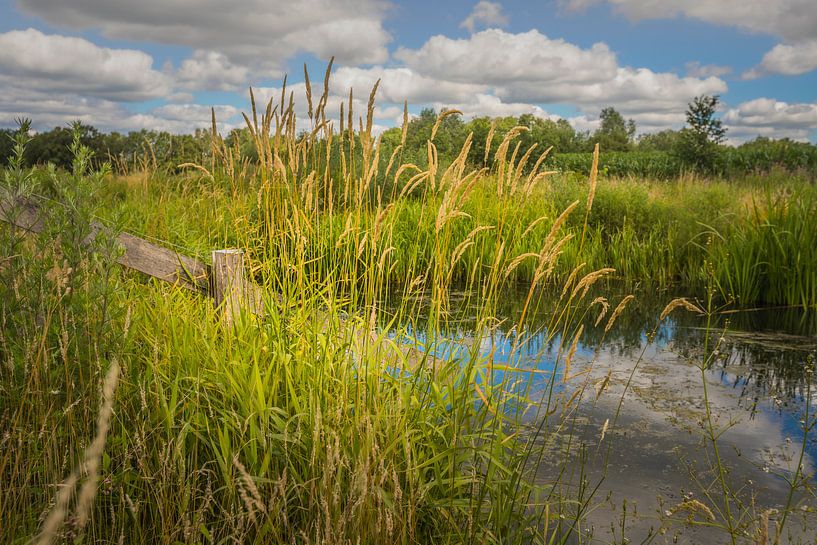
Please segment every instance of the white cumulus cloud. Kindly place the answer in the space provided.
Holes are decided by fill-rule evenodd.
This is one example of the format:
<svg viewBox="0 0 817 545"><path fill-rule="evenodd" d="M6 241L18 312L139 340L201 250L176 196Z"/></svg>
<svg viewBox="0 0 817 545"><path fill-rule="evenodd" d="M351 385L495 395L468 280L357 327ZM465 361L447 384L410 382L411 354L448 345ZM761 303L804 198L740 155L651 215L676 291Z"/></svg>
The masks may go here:
<svg viewBox="0 0 817 545"><path fill-rule="evenodd" d="M754 79L769 74L779 74L792 76L807 73L817 68L817 39L794 44L779 44L765 54L760 64L743 75L745 79Z"/></svg>
<svg viewBox="0 0 817 545"><path fill-rule="evenodd" d="M213 51L196 50L192 56L182 62L176 74L177 84L187 89L202 90L212 90L229 91L242 88L248 83L249 71L247 67L232 64L226 56L221 53Z"/></svg>
<svg viewBox="0 0 817 545"><path fill-rule="evenodd" d="M393 55L410 68L425 75L454 81L499 84L510 82L539 81L566 81L580 83L595 81L613 76L617 67L616 57L604 43L597 43L587 50L560 39L551 39L536 30L520 33L510 33L496 29L490 29L474 34L466 39L454 39L440 35L432 37L417 50L401 48Z"/></svg>
<svg viewBox="0 0 817 545"><path fill-rule="evenodd" d="M354 88L356 96L367 96L377 80L382 80L378 90L378 98L387 102L400 103L407 100L409 103L416 104L444 101L457 102L466 100L478 93L488 91L489 86L481 83L467 83L448 81L431 76L425 76L408 67L385 68L377 66L372 68L344 67L337 70L331 80L332 89L339 95L348 94L349 88Z"/></svg>
<svg viewBox="0 0 817 545"><path fill-rule="evenodd" d="M103 99L83 97L72 95L55 95L37 90L3 90L3 99L0 103L0 126L14 126L17 117L27 117L33 120L35 128L39 130L47 130L59 126L65 127L75 119L104 131L162 130L177 134L194 132L198 128L209 128L211 123L210 107L196 104L172 104L152 109L145 112L131 112L121 103ZM214 105L220 130L225 132L239 125L240 120L235 117L237 111L235 107L227 105Z"/></svg>
<svg viewBox="0 0 817 545"><path fill-rule="evenodd" d="M686 17L718 25L738 27L753 32L780 37L784 43L779 44L766 54L759 65L744 74L744 78L751 79L770 74L797 75L817 69L817 5L814 0L717 0L563 0L562 4L573 10L580 10L594 4L608 3L631 20L659 19Z"/></svg>
<svg viewBox="0 0 817 545"><path fill-rule="evenodd" d="M30 28L26 30L15 30L0 34L0 85L44 89L59 92L72 92L89 96L121 101L138 101L163 96L171 91L171 79L165 74L154 69L152 57L145 52L129 49L113 49L98 46L82 38L48 34Z"/></svg>
<svg viewBox="0 0 817 545"><path fill-rule="evenodd" d="M542 104L570 104L578 107L585 119L594 118L604 106L613 106L626 115L633 118L646 130L683 124L686 105L694 96L727 92L727 84L719 77L682 77L672 73L655 72L649 69L622 66L606 44L598 43L586 49L561 39L552 39L535 30L522 33L509 33L495 28L476 33L465 39L455 39L439 35L431 38L417 49L400 48L393 56L405 65L401 67L344 68L339 70L335 82L342 87L368 88L381 77L381 96L390 101L456 106L475 115L491 115L499 111L530 113L547 116Z"/></svg>
<svg viewBox="0 0 817 545"><path fill-rule="evenodd" d="M698 78L717 77L728 75L733 71L732 67L723 65L716 65L712 64L704 65L697 61L694 61L686 63L685 68L686 74L689 76Z"/></svg>
<svg viewBox="0 0 817 545"><path fill-rule="evenodd" d="M745 102L727 110L722 117L723 123L729 129L728 136L733 138L742 139L758 136L766 136L774 138L780 138L787 137L798 140L808 140L817 126L817 103L789 103L765 97Z"/></svg>
<svg viewBox="0 0 817 545"><path fill-rule="evenodd" d="M508 24L509 20L507 16L503 13L501 4L485 0L481 0L474 7L470 14L460 23L460 27L464 28L473 33L477 26L490 27L490 26L501 27Z"/></svg>
<svg viewBox="0 0 817 545"><path fill-rule="evenodd" d="M594 4L608 3L617 11L634 21L649 19L664 19L682 16L724 26L733 26L760 33L776 35L790 41L795 41L814 37L817 33L817 11L813 0L673 0L563 0L569 9L582 9Z"/></svg>
<svg viewBox="0 0 817 545"><path fill-rule="evenodd" d="M300 0L296 2L281 0L248 0L239 4L217 0L170 2L163 0L18 0L19 8L57 27L101 32L105 37L187 46L196 50L216 51L226 56L232 64L253 67L264 71L266 75L278 76L286 61L300 52L310 53L322 58L333 56L345 63L382 63L389 57L386 46L391 38L382 25L388 6L384 0Z"/></svg>

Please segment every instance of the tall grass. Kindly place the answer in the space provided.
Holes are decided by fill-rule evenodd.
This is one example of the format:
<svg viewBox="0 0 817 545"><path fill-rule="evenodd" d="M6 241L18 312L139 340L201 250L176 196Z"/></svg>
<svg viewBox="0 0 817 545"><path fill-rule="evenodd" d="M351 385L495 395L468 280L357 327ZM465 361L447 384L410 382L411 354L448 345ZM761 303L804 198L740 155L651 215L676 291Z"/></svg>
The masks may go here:
<svg viewBox="0 0 817 545"><path fill-rule="evenodd" d="M498 299L516 267L534 267L526 309L539 305L539 286L547 284L569 235L563 228L575 203L550 224L533 252L517 253L520 235L510 209L516 200L533 192L545 173L522 173L529 155L517 158L511 133L499 144L493 172L466 168L467 142L459 159L444 169L437 164L434 143L429 141L427 165L392 165L390 176L411 175L408 189L387 199L372 183L379 167L379 147L371 132L374 90L359 131L338 133L325 118L326 90L311 106L314 129L304 137L297 137L292 102L283 101L246 117L262 164L248 177L238 154L213 133L213 163L194 167L213 185L202 195L178 185L200 222L180 232L170 215L154 214L145 226L154 236L234 244L248 250L249 273L265 289L265 317L241 316L233 328L222 325L209 301L114 270L109 232L88 247L88 231L105 175L86 171L87 150L77 144L73 190L50 207L48 230L31 244L21 244L22 233L4 228L3 240L14 244L16 270L3 269L3 384L0 413L6 432L0 470L4 524L13 542L65 540L137 542L373 543L562 542L580 534L590 494L569 501L564 486L534 484L532 459L543 460L565 423L575 416L576 398L553 386L541 403L531 397L530 370L496 366L481 354L479 336L470 349L449 358L436 357L439 330L450 318L449 294L462 260L472 251L465 283L479 295L478 331L490 332ZM576 338L589 287L607 273L586 271L565 284L564 308L550 323L551 338ZM462 231L468 199L478 186L497 195L497 221ZM424 247L410 240L406 254L397 253L397 216L420 205L417 228L428 228ZM429 292L432 311L421 347L410 342L420 309L408 297ZM29 187L32 196L62 190L57 171L50 183ZM331 171L334 138L342 140L341 178ZM218 218L209 204L212 197L232 200L225 217ZM103 378L118 360L122 372L115 393ZM394 313L383 310L396 284L402 286ZM522 318L516 351L525 343L527 322ZM533 217L522 240L548 218ZM139 195L152 195L151 182L132 188ZM566 346L562 361L573 356Z"/></svg>
<svg viewBox="0 0 817 545"><path fill-rule="evenodd" d="M640 286L678 290L704 297L710 268L714 270L719 299L748 307L759 304L815 306L813 255L808 253L815 244L817 198L814 189L793 179L781 187L777 179L744 185L687 178L668 183L602 178L595 197L595 205L584 229L587 182L558 176L542 182L525 197L497 200L493 177L491 173L476 181L461 205L463 215L448 228L452 236L463 240L477 228L449 272L453 282L466 283L470 276L486 279L486 266L499 248L494 230L483 228L501 224L508 237L505 250L517 255L538 252L559 212L576 200L580 203L563 228L574 236L562 249L562 256L552 272L556 281L564 281L579 263L596 268L614 266L617 280L630 289ZM186 251L205 257L214 240L225 246L243 245L233 224L250 225L261 214L252 205L253 196L212 187L207 178L190 178L185 181L157 181L148 189L130 189L121 182L108 189L108 200L126 214L126 226L130 230L185 246ZM392 258L388 282L402 286L413 279L412 273L431 266L436 234L437 211L442 202L441 195L430 194L391 201L383 197L379 209L355 211L333 205L332 214L317 213L316 228L305 233L306 269L322 276L340 260L356 260L358 247L337 243L350 235L355 224L373 227L376 222L389 231ZM533 260L526 260L507 275L510 282L530 283L536 270ZM269 244L255 244L255 251L268 252ZM257 235L261 227L255 223L251 227ZM205 221L191 221L194 216Z"/></svg>
<svg viewBox="0 0 817 545"><path fill-rule="evenodd" d="M9 171L5 191L56 197L45 234L33 240L6 226L1 235L11 260L2 267L2 360L0 480L4 538L17 544L37 535L68 541L142 543L563 543L589 540L585 521L599 487L572 460L584 423L578 410L591 374L571 372L578 341L593 328L600 343L633 298L615 304L591 292L616 273L602 261L611 256L635 282L660 270L659 283L695 277L697 256L714 257L712 245L688 243L732 220L692 228L684 219L698 211L691 187L687 208L676 209L672 196L632 192L632 181L614 187L607 179L551 179L544 165L547 152L519 149L520 126L487 146L496 151L493 164L475 169L467 165L470 138L452 163L440 165L432 131L423 164L404 164L398 147L385 162L372 128L376 85L365 112L352 112L352 95L337 123L327 112L329 69L320 93L308 89L310 128L299 134L291 94L252 108L245 118L259 162L255 170L213 130L210 163L184 166L191 174L169 181L150 177L130 187L88 170L88 151L75 142L75 171L36 179L23 169ZM230 327L222 323L210 301L115 269L112 236L118 226L160 239L199 255L216 246L238 246L247 252L249 275L264 288L265 316L243 315ZM479 349L497 326L496 311L508 289L527 281L508 364ZM560 294L545 327L545 343L559 346L552 374L542 377L516 357L538 331L530 317L542 310L545 287ZM455 318L450 296L455 287L472 294L474 331L465 347L452 353L444 331ZM91 218L101 214L114 230L89 239ZM557 468L555 481L535 482L533 473L543 464ZM808 237L808 225L789 240L778 237L782 261L789 246ZM758 206L770 225L793 220ZM796 221L812 221L806 199ZM663 213L671 208L677 220L664 224ZM115 393L108 379L121 369ZM666 244L663 232L682 233Z"/></svg>

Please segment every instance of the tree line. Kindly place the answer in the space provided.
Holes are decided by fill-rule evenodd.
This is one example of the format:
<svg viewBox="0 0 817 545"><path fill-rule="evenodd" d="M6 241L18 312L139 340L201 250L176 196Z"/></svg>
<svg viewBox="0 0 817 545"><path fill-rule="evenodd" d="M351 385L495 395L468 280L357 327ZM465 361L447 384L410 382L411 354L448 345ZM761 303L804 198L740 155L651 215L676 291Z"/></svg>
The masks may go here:
<svg viewBox="0 0 817 545"><path fill-rule="evenodd" d="M545 119L529 114L496 118L478 117L465 122L460 115L445 116L438 128L434 140L441 164L451 162L459 153L468 135L473 134L468 160L473 166L492 161L491 149L485 154L489 134L493 134L493 142L498 143L513 127L522 126L528 129L517 138L522 153L534 145L541 151L552 146L552 164L567 170L582 168L586 160L573 154L588 154L598 142L602 151L626 173L647 174L652 171L642 163L651 162L654 171L673 175L676 171L693 170L708 173L724 173L743 170L769 169L776 165L793 170L817 171L817 146L785 139L777 140L758 138L735 148L723 145L726 130L715 116L719 101L718 96L700 96L688 104L685 127L679 130L670 129L638 136L635 120L625 118L612 106L601 110L596 131L578 131L565 119ZM182 163L204 163L212 150L209 130L198 129L192 134L171 134L167 132L143 130L123 134L118 132L104 133L91 126L79 123L82 144L88 147L97 161L110 161L115 170L126 171L145 169L175 170ZM57 127L52 130L33 135L26 149L25 161L29 165L51 163L67 169L71 162L72 127ZM402 156L403 161L423 164L427 155L427 142L440 113L427 107L409 121ZM243 156L252 162L256 157L248 129L233 129L226 138L228 145L240 147ZM16 129L0 129L0 165L6 165L12 153L12 137ZM382 137L385 158L402 141L402 127L385 130Z"/></svg>

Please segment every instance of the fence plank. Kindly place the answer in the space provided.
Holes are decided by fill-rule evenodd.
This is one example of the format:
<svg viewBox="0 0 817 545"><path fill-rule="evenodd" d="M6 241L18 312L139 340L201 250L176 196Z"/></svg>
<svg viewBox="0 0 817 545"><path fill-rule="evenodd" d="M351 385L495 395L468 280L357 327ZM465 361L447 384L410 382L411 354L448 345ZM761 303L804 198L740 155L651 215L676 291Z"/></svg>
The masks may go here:
<svg viewBox="0 0 817 545"><path fill-rule="evenodd" d="M159 279L193 291L204 293L209 293L209 266L198 260L180 254L176 252L149 242L129 233L123 232L118 235L117 240L125 250L118 260L119 264ZM25 230L36 233L43 232L44 226L38 206L30 200L18 199L14 201L0 200L0 220L7 222ZM95 221L91 226L94 234L106 228Z"/></svg>
<svg viewBox="0 0 817 545"><path fill-rule="evenodd" d="M231 323L242 307L259 316L265 315L263 288L244 277L244 253L239 250L212 251L213 265L212 269L202 262L149 242L131 234L123 232L116 238L125 250L118 262L122 265L175 285L205 294L213 294L216 307L222 306L226 323ZM377 334L366 326L342 320L343 327L350 327L352 340L356 350L362 353L373 345L386 354L397 358L410 368L428 365L436 369L442 360L432 354L427 354L413 346L402 343L377 343ZM34 202L28 200L4 201L0 198L0 220L35 233L43 232L44 227L39 208ZM107 228L94 222L89 240L98 232ZM277 295L279 302L282 296Z"/></svg>
<svg viewBox="0 0 817 545"><path fill-rule="evenodd" d="M180 287L203 293L209 292L209 267L200 261L177 253L173 251L151 243L123 231L116 239L123 246L125 251L118 261L121 265L144 273L161 280L175 284Z"/></svg>
<svg viewBox="0 0 817 545"><path fill-rule="evenodd" d="M42 231L44 227L44 223L40 216L38 206L32 202L26 199L19 198L14 200L10 200L0 199L0 220L11 224L17 227L31 232L38 233Z"/></svg>

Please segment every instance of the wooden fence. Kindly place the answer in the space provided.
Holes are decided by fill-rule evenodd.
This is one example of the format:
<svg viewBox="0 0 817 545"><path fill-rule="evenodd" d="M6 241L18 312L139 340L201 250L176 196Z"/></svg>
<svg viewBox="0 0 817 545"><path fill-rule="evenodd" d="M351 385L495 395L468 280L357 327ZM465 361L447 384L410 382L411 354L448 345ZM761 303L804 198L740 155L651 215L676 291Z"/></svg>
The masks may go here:
<svg viewBox="0 0 817 545"><path fill-rule="evenodd" d="M193 258L155 244L127 232L121 232L115 238L123 250L118 259L118 264L182 288L213 297L215 306L222 312L225 323L231 324L242 308L259 315L264 312L261 288L248 280L244 273L244 251L233 249L212 251L212 266ZM31 199L18 198L14 200L0 200L0 220L32 233L42 232L46 226L40 206ZM99 233L108 230L101 223L94 222L86 244Z"/></svg>
<svg viewBox="0 0 817 545"><path fill-rule="evenodd" d="M115 238L124 250L118 259L119 264L176 286L212 297L216 308L221 312L222 320L225 325L232 325L239 312L244 309L257 315L265 315L262 289L245 277L244 251L235 249L216 250L212 252L212 266L164 247L152 243L130 233L122 232ZM375 345L380 356L414 369L428 364L436 370L443 359L401 342L391 343L378 343L378 333L369 325L363 326L342 320L342 325L348 333L352 349L361 355ZM42 209L31 199L4 200L0 197L0 220L32 233L42 232L46 226ZM87 244L99 233L109 229L97 222L93 222ZM325 318L318 316L319 321L324 322Z"/></svg>

